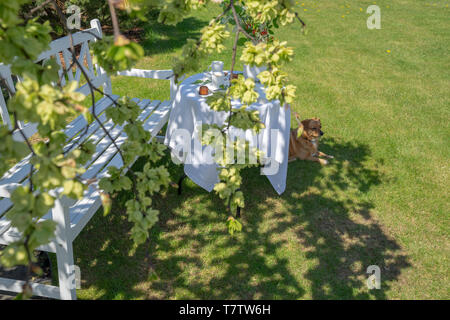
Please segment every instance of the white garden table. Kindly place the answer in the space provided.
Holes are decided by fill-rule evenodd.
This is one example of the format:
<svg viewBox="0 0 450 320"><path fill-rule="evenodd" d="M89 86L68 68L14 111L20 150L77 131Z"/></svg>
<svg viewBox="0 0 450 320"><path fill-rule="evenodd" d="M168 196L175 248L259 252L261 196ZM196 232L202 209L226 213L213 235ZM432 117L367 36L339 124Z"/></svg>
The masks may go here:
<svg viewBox="0 0 450 320"><path fill-rule="evenodd" d="M210 78L208 73L200 73L187 78L179 85L175 98L172 102L172 106L164 143L169 146L172 151L172 157L184 164L184 172L194 182L209 192L211 192L218 181L217 165L211 160L211 146L201 146L198 137L197 127L202 124L213 124L222 125L227 117L227 112L216 112L210 109L206 101L206 96L199 96L199 84L194 82ZM265 129L261 130L259 134L254 134L249 130L245 131L231 127L229 133L231 137L244 138L249 141L251 146L257 146L269 160L261 170L261 174L265 174L278 194L282 194L286 186L290 125L290 106L280 107L280 101L266 101L263 86L257 82L255 89L260 95L258 102L251 105L248 109L257 109L261 120L265 125ZM241 105L239 101L232 101L232 105L236 108Z"/></svg>

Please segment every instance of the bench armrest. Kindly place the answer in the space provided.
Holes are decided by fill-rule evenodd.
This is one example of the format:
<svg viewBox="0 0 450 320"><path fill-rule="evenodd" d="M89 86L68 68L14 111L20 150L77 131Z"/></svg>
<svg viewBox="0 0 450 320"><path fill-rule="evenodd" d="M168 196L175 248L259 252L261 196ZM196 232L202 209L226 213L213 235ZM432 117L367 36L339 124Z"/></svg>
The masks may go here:
<svg viewBox="0 0 450 320"><path fill-rule="evenodd" d="M150 70L138 69L132 68L132 69L124 71L117 72L117 75L126 76L140 77L142 78L157 79L168 80L172 77L174 76L173 71L171 70Z"/></svg>
<svg viewBox="0 0 450 320"><path fill-rule="evenodd" d="M173 71L171 70L150 70L138 69L132 68L132 69L124 71L117 72L117 75L124 76L138 77L142 78L153 79L170 80L170 99L173 100L175 96L177 88Z"/></svg>
<svg viewBox="0 0 450 320"><path fill-rule="evenodd" d="M0 197L6 198L10 198L11 197L11 193L18 187L22 185L18 183L7 183L9 184L4 184L0 185Z"/></svg>

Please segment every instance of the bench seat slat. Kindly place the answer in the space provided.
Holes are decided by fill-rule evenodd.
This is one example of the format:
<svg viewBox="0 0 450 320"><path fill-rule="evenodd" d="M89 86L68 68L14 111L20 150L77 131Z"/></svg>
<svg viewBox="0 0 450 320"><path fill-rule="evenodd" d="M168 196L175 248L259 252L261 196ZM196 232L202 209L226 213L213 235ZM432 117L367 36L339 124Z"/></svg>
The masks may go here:
<svg viewBox="0 0 450 320"><path fill-rule="evenodd" d="M92 156L90 160L86 163L85 168L88 168L99 156L102 152L106 150L108 146L112 143L108 136L104 133L103 129L99 128L98 131L100 131L102 135L102 139L98 140L95 153ZM123 130L122 126L118 125L114 126L113 122L110 120L104 125L112 139L115 140L122 131ZM139 107L144 111L141 113L141 117L152 111L148 107L150 100L145 99L138 103Z"/></svg>
<svg viewBox="0 0 450 320"><path fill-rule="evenodd" d="M72 233L72 241L76 238L95 212L100 208L101 204L100 194L96 188L90 187L83 198L70 208L70 214ZM144 129L151 132L152 136L156 136L159 131L164 126L166 118L168 119L170 108L170 104L166 101L160 104L159 108L154 111L144 124ZM97 177L101 178L107 174L108 167L112 166L119 167L123 166L123 162L119 154L117 152L108 164Z"/></svg>
<svg viewBox="0 0 450 320"><path fill-rule="evenodd" d="M97 121L95 121L91 124L90 124L85 134L84 132L84 128L82 133L81 131L70 143L65 146L63 151L65 155L67 153L71 150L81 145L84 141L88 140L93 142L94 143L100 139L100 135L99 130L100 126ZM98 118L103 125L106 126L106 120L107 122L106 114L102 113Z"/></svg>
<svg viewBox="0 0 450 320"><path fill-rule="evenodd" d="M75 233L73 237L74 239L89 220L86 214L88 211L91 217L97 211L101 204L100 197L97 190L89 187L83 198L70 208L70 214L71 226ZM149 100L144 100L140 102L134 99L144 111L140 115L138 119L142 120L146 119L144 125L144 129L150 131L153 136L157 134L168 118L168 113L171 105L166 101L162 103L158 101L154 101L149 104ZM93 164L82 176L83 179L89 179L97 176L98 180L105 175L109 166L114 166L119 167L123 165L121 158L114 146L111 143L107 149L99 148L104 150L101 156L95 160L91 160ZM18 232L14 230L10 230L2 235L0 231L0 243L5 243L5 240L9 239L9 241L20 236ZM126 139L126 135L118 125L113 129L120 130L120 134L115 141L120 146ZM51 219L51 211L42 218L42 220ZM6 220L0 221L0 229L5 226ZM83 217L85 221L82 226L79 223ZM46 249L54 251L52 246L47 246ZM102 140L105 139L110 140L105 135Z"/></svg>
<svg viewBox="0 0 450 320"><path fill-rule="evenodd" d="M100 208L101 204L101 200L99 192L97 188L90 186L85 194L83 198L70 208L70 215L72 235L71 241L75 240L75 239L96 211ZM123 166L123 162L120 154L116 153L109 163L108 167L105 167L102 171L98 176L99 179L109 175L107 171L110 166L113 166L119 168Z"/></svg>
<svg viewBox="0 0 450 320"><path fill-rule="evenodd" d="M99 126L96 121L96 127L92 126L90 129L96 130L93 135L86 134L89 138L94 144L98 142L105 135L102 129L98 130ZM22 168L21 172L18 172L19 177L27 178L21 182L21 185L25 185L29 183L29 178L28 177L31 165L32 164L28 163ZM12 204L11 199L5 198L0 200L0 214L2 214L11 208ZM109 121L109 123L104 124L105 128L108 130L112 129L113 123ZM73 148L77 145L72 145L67 145L64 151L66 152ZM0 220L0 233L1 235L2 221L4 220ZM104 114L98 119L105 118L106 120L106 116ZM88 164L93 161L91 159Z"/></svg>
<svg viewBox="0 0 450 320"><path fill-rule="evenodd" d="M73 143L68 145L65 151L73 148L81 143L88 137L95 144L97 144L96 151L89 161L85 166L89 166L111 143L110 138L106 138L109 143L107 142L100 145L98 144L99 140L105 137L105 134L102 128L99 128L99 124L95 121L90 127L96 130L94 134L90 136L87 134L82 137L78 143ZM12 203L10 199L5 198L0 200L0 214L2 214L8 210L12 207ZM104 126L108 131L113 130L110 135L114 138L122 131L121 127L114 131L114 125L112 121L108 121ZM23 179L27 177L29 173L31 164L29 163L22 167L20 172L17 172L18 179L21 178ZM143 109L147 106L150 101L148 99L141 101L140 103L138 99L134 101ZM6 227L8 223L4 219L3 218L0 222L0 234ZM99 117L99 120L104 121L107 119L104 113ZM22 185L26 185L29 180L28 178L23 181L21 181ZM144 116L150 111L146 111Z"/></svg>
<svg viewBox="0 0 450 320"><path fill-rule="evenodd" d="M69 124L65 132L69 139L73 138L76 134L80 132L87 124L86 120L84 116L80 115ZM104 97L95 103L95 111L97 116L101 114L107 108L113 104L113 103L110 98L106 97ZM111 97L115 101L120 97L117 95L112 95ZM88 109L92 114L93 110L93 107L92 106Z"/></svg>
<svg viewBox="0 0 450 320"><path fill-rule="evenodd" d="M20 183L29 173L30 167L29 161L31 158L31 154L23 159L13 167L6 172L0 180L0 185L12 183ZM79 116L69 124L67 126L65 132L69 139L71 139L84 128L87 123L83 116ZM99 104L96 107L96 113L101 113L108 107L112 104L109 98L102 98L95 104ZM112 97L116 100L119 97L117 96ZM1 205L0 207L0 214L1 212Z"/></svg>
<svg viewBox="0 0 450 320"><path fill-rule="evenodd" d="M117 152L116 148L112 143L108 137L105 137L106 141L109 142L109 146L105 149L100 150L103 151L99 157L91 164L87 170L82 176L83 179L90 179L94 178L97 173L102 169L115 154ZM124 143L127 138L122 126L116 126L120 129L120 133L115 140L115 144L119 147ZM151 107L145 110L139 115L138 119L140 120L145 119L151 111Z"/></svg>
<svg viewBox="0 0 450 320"><path fill-rule="evenodd" d="M98 158L101 153L106 150L106 149L111 143L110 139L107 137L102 128L99 128L98 122L94 122L91 126L92 127L96 126L96 131L93 135L89 137L89 134L83 135L82 139L75 144L70 145L72 148L78 145L88 137L93 143L97 144L96 151L89 161L86 165L87 167ZM145 99L140 102L136 97L134 100L138 104L140 108L144 110L139 117L140 120L145 119L148 115L160 102L156 100L150 104L150 108L146 108L149 104L150 100ZM104 126L108 131L111 130L110 134L114 140L117 137L123 129L119 126L113 129L114 125L112 121L108 121ZM0 215L11 208L12 204L11 200L6 198L0 200ZM28 176L31 164L29 162L27 166L23 167L21 173L23 177L22 179ZM106 117L103 113L98 119L102 121L106 120ZM5 226L0 219L0 232ZM22 186L28 183L28 178L22 182ZM97 143L102 139L100 144Z"/></svg>
<svg viewBox="0 0 450 320"><path fill-rule="evenodd" d="M0 181L0 185L14 183L20 183L24 185L28 183L28 176L30 172L31 165L29 162L31 158L31 154L30 154L8 171ZM84 127L87 123L83 116L80 116L71 123L66 130L66 134L70 137L84 129ZM80 144L88 138L91 138L89 132L97 129L100 127L96 121L91 124L87 134L83 135L79 134L76 138L78 140L73 141L65 147L64 151L66 152ZM96 113L102 113L99 119L102 122L106 121L106 117L103 111L113 103L110 98L102 98L98 103L96 109ZM9 199L5 198L0 200L0 214L2 214L11 208L12 203ZM98 141L94 135L94 137L93 143L97 143L103 136L98 137ZM0 221L0 233L4 226ZM113 96L113 100L117 100L118 96ZM111 126L104 125L110 130ZM75 121L80 125L73 125Z"/></svg>
<svg viewBox="0 0 450 320"><path fill-rule="evenodd" d="M16 166L16 173L10 173L0 180L0 185L8 184L13 183L20 183L24 184L28 179L27 177L29 176L31 164L29 162L31 158L31 154L26 157ZM101 137L97 137L96 132L99 127L98 123L96 122L88 127L88 131L83 135L79 135L63 148L64 153L67 153L71 150L78 146L84 141L88 138L95 144ZM99 118L100 121L105 122L106 118L105 114L102 114ZM0 207L2 207L2 203L0 199ZM5 211L0 210L0 214Z"/></svg>
<svg viewBox="0 0 450 320"><path fill-rule="evenodd" d="M0 207L1 205L0 211L4 212L10 209L13 205L10 199L5 198L0 201ZM90 137L94 143L96 142L105 136L103 129L97 128L96 132ZM113 127L114 125L112 121L107 122L104 126L107 130L112 130L111 135L113 139L121 132L119 130L114 131ZM96 151L86 165L88 166L91 163L96 159L97 159L99 154L103 151L105 147L97 145ZM0 222L0 235L9 227L9 222L3 218ZM51 219L51 211L43 216L42 220ZM22 182L22 185L26 185L29 180L28 178ZM106 139L110 141L107 137ZM108 145L111 143L109 141Z"/></svg>

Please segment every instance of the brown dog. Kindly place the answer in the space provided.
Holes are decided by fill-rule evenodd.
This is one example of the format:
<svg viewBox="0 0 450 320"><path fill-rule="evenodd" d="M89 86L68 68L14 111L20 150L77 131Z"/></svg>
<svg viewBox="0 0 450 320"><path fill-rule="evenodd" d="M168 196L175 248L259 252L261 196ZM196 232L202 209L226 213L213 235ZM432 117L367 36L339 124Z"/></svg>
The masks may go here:
<svg viewBox="0 0 450 320"><path fill-rule="evenodd" d="M297 129L291 129L289 147L289 162L293 161L297 159L314 161L324 165L328 164L328 161L318 157L335 158L318 150L319 138L324 134L321 130L321 122L319 118L308 119L301 121L297 113L295 115L299 125ZM302 130L301 136L298 137L298 130Z"/></svg>

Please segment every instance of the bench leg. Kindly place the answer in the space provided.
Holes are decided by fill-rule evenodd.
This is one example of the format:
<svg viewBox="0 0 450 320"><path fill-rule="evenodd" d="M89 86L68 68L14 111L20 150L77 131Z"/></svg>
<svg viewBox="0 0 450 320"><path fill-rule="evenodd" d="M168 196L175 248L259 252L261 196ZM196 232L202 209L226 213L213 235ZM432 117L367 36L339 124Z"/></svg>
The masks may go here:
<svg viewBox="0 0 450 320"><path fill-rule="evenodd" d="M58 273L60 293L60 298L64 300L76 300L75 269L73 255L73 248L70 233L70 222L69 211L67 207L63 205L61 200L58 198L55 202L55 206L53 209L53 220L57 223L56 252L58 269Z"/></svg>
<svg viewBox="0 0 450 320"><path fill-rule="evenodd" d="M178 195L181 195L182 191L182 184L183 180L188 176L184 173L183 174L179 180L178 183Z"/></svg>
<svg viewBox="0 0 450 320"><path fill-rule="evenodd" d="M237 206L235 216L236 218L240 218L241 216L241 207ZM231 215L232 214L234 213L231 210L231 197L228 204L228 209ZM236 192L241 190L239 189L237 189Z"/></svg>
<svg viewBox="0 0 450 320"><path fill-rule="evenodd" d="M241 216L240 209L241 209L238 205L236 213L236 218L240 218Z"/></svg>

